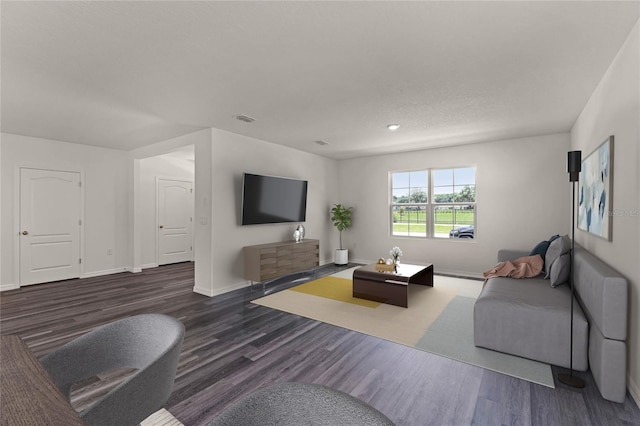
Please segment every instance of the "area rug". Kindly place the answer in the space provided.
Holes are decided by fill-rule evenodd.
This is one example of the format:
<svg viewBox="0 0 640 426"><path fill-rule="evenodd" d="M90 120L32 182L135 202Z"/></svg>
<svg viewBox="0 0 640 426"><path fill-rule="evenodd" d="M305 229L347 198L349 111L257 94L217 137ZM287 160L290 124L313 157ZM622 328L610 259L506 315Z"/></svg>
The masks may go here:
<svg viewBox="0 0 640 426"><path fill-rule="evenodd" d="M327 276L293 287L290 290L344 302L373 308L377 307L382 303L353 297L352 292L352 280L336 276Z"/></svg>
<svg viewBox="0 0 640 426"><path fill-rule="evenodd" d="M409 285L408 309L386 304L367 304L354 302L351 293L353 267L347 270L254 300L253 303L320 321L405 345L553 388L554 383L550 365L477 347L473 344L473 306L481 288L481 281L434 275L434 287Z"/></svg>

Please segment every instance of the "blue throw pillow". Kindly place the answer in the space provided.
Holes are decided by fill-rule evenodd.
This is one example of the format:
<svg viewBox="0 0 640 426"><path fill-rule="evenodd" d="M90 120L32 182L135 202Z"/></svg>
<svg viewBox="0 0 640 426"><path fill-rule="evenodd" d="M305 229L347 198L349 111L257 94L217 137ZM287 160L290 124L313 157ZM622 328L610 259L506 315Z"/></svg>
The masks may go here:
<svg viewBox="0 0 640 426"><path fill-rule="evenodd" d="M536 245L531 251L528 256L533 256L537 254L538 254L542 257L543 261L543 266L542 270L545 271L544 266L544 262L546 253L550 243L549 241L542 241Z"/></svg>

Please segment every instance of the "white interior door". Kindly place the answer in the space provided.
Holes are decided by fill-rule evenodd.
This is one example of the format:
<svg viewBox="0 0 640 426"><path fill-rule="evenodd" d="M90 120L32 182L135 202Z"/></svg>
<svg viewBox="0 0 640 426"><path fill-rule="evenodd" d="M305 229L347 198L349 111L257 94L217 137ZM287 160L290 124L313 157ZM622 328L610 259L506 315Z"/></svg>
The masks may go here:
<svg viewBox="0 0 640 426"><path fill-rule="evenodd" d="M162 265L193 260L192 220L193 216L193 182L165 179L158 179L158 264Z"/></svg>
<svg viewBox="0 0 640 426"><path fill-rule="evenodd" d="M20 174L20 285L25 285L74 278L78 278L80 274L81 189L80 184L80 173L22 168Z"/></svg>

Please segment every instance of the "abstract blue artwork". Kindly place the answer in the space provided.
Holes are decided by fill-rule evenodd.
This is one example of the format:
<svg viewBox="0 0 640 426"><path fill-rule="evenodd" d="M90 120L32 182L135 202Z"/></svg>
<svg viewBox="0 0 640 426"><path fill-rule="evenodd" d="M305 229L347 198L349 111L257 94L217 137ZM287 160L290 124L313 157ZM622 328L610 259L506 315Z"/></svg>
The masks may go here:
<svg viewBox="0 0 640 426"><path fill-rule="evenodd" d="M579 183L579 188L578 228L611 241L611 234L612 186L613 136L611 136L603 143L582 162L582 168Z"/></svg>

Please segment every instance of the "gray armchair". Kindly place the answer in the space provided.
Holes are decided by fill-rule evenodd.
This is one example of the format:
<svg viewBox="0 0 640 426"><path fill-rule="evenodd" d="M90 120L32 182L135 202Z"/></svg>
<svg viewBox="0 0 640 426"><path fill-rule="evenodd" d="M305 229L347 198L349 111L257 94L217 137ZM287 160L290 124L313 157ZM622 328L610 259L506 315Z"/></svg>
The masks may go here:
<svg viewBox="0 0 640 426"><path fill-rule="evenodd" d="M97 328L44 356L40 361L64 395L69 398L72 385L81 380L117 368L136 368L135 372L98 401L80 414L85 424L106 426L110 425L119 426L136 425L163 406L171 394L184 334L184 327L181 322L169 316L160 314L143 314L116 321Z"/></svg>

